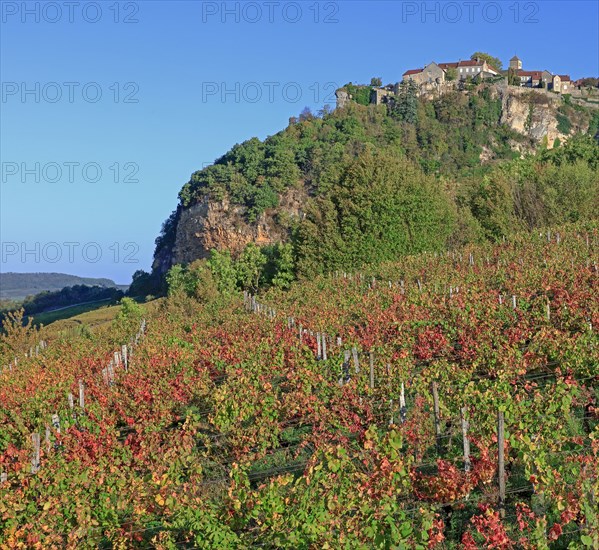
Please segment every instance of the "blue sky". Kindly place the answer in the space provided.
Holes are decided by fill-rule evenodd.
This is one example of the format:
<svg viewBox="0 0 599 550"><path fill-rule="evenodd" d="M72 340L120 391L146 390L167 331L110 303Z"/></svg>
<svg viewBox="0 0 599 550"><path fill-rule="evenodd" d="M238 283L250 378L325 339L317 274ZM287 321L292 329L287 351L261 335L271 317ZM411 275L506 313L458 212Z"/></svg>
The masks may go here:
<svg viewBox="0 0 599 550"><path fill-rule="evenodd" d="M308 105L314 110L334 101L333 90L348 81L364 83L379 75L385 83L399 81L404 71L434 61L467 59L473 51L487 51L505 62L516 52L527 69L546 69L575 78L599 75L598 2L508 1L437 2L407 1L203 2L199 1L13 2L1 0L0 65L2 86L0 135L1 181L0 239L2 243L1 271L59 271L87 276L103 276L127 284L136 269L149 270L156 236L163 221L177 205L177 193L193 172L226 152L232 145L254 136L263 138L285 127L289 119Z"/></svg>

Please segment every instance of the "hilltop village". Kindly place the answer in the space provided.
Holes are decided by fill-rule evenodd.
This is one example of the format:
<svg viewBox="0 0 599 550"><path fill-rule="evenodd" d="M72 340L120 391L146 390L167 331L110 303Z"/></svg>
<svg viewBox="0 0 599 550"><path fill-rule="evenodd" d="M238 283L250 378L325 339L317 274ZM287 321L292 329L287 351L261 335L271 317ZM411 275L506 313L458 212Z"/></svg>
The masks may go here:
<svg viewBox="0 0 599 550"><path fill-rule="evenodd" d="M548 70L525 70L521 59L515 55L510 59L508 69L503 70L492 66L486 58L476 56L471 59L451 62L431 62L421 68L409 69L404 72L400 82L383 86L379 79L373 79L370 86L354 85L350 84L336 91L337 107L342 107L354 98L351 92L358 89L370 88L369 103L378 105L385 103L391 98L398 95L401 88L409 83L416 88L419 95L433 97L449 90L461 90L485 82L501 85L541 89L550 92L593 101L599 99L599 88L597 88L597 79L580 79L572 82L570 75L553 73Z"/></svg>

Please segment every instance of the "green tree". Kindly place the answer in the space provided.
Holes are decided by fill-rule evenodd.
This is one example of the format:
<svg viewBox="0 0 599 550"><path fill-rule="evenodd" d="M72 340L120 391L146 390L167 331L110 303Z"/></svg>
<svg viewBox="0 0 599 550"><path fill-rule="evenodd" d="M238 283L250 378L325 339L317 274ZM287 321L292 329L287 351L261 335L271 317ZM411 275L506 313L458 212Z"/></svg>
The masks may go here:
<svg viewBox="0 0 599 550"><path fill-rule="evenodd" d="M263 268L267 260L265 256L257 245L253 243L249 243L244 249L236 263L237 279L238 283L242 289L254 292L258 290Z"/></svg>
<svg viewBox="0 0 599 550"><path fill-rule="evenodd" d="M128 296L145 296L157 293L160 289L158 278L154 275L146 272L143 270L137 270L132 277L132 281L127 292Z"/></svg>
<svg viewBox="0 0 599 550"><path fill-rule="evenodd" d="M400 82L398 93L395 101L391 103L391 112L400 120L409 123L416 123L418 119L418 86L413 80L408 80Z"/></svg>
<svg viewBox="0 0 599 550"><path fill-rule="evenodd" d="M140 305L134 300L128 297L123 297L120 303L120 308L113 322L113 326L116 330L114 331L122 338L127 337L135 331L139 326L142 317L143 311Z"/></svg>
<svg viewBox="0 0 599 550"><path fill-rule="evenodd" d="M381 87L382 85L382 78L378 77L372 77L370 82L370 86L377 87Z"/></svg>
<svg viewBox="0 0 599 550"><path fill-rule="evenodd" d="M219 291L223 294L231 294L236 290L237 276L236 270L230 253L228 250L220 251L213 249L210 254L208 265L214 276Z"/></svg>
<svg viewBox="0 0 599 550"><path fill-rule="evenodd" d="M216 304L221 294L219 290L218 283L206 259L201 259L191 263L187 269L187 280L186 291L189 296L194 298L204 304Z"/></svg>
<svg viewBox="0 0 599 550"><path fill-rule="evenodd" d="M509 67L508 72L508 84L511 85L518 86L520 83L520 79L518 75L517 76L517 71Z"/></svg>
<svg viewBox="0 0 599 550"><path fill-rule="evenodd" d="M449 200L435 179L426 176L412 163L389 152L376 151L368 147L347 170L338 185L333 188L327 200L321 199L315 202L300 230L298 249L298 268L302 276L310 276L314 273L344 268L355 268L394 259L401 255L412 254L426 250L443 250L455 224L455 216Z"/></svg>
<svg viewBox="0 0 599 550"><path fill-rule="evenodd" d="M170 268L166 275L166 279L168 294L169 296L179 292L186 292L190 289L189 280L186 269L180 264L176 264Z"/></svg>
<svg viewBox="0 0 599 550"><path fill-rule="evenodd" d="M293 247L290 243L278 243L276 246L276 253L274 263L274 275L272 279L272 285L277 288L284 290L288 288L295 278L295 265Z"/></svg>
<svg viewBox="0 0 599 550"><path fill-rule="evenodd" d="M486 61L488 65L495 69L499 71L502 70L503 65L500 59L485 52L474 52L471 56L471 60L479 59Z"/></svg>
<svg viewBox="0 0 599 550"><path fill-rule="evenodd" d="M458 75L457 69L453 67L448 67L445 72L445 76L447 81L453 81L457 79Z"/></svg>

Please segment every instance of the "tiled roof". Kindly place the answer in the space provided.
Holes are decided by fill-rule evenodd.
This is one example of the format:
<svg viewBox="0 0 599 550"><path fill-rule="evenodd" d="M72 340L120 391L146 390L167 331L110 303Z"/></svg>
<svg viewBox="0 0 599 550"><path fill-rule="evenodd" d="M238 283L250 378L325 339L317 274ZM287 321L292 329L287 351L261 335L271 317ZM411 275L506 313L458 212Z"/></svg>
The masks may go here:
<svg viewBox="0 0 599 550"><path fill-rule="evenodd" d="M413 74L417 74L423 71L423 69L421 68L419 69L415 69L407 70L407 71L403 73L403 76L411 75Z"/></svg>
<svg viewBox="0 0 599 550"><path fill-rule="evenodd" d="M438 66L443 69L450 68L457 68L458 66L458 62L451 62L447 63L438 63Z"/></svg>
<svg viewBox="0 0 599 550"><path fill-rule="evenodd" d="M542 73L542 71L528 71L520 70L516 72L518 76L526 76L531 77L534 79L541 79Z"/></svg>
<svg viewBox="0 0 599 550"><path fill-rule="evenodd" d="M479 66L483 65L484 61L470 60L466 60L464 61L459 61L458 66Z"/></svg>
<svg viewBox="0 0 599 550"><path fill-rule="evenodd" d="M568 75L558 75L562 81L570 81L570 76Z"/></svg>

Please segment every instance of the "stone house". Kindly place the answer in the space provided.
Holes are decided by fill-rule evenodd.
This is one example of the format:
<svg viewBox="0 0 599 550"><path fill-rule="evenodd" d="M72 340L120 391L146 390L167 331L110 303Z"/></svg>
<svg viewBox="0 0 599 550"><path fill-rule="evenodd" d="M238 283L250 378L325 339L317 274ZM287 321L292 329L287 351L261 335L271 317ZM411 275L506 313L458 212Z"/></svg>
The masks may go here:
<svg viewBox="0 0 599 550"><path fill-rule="evenodd" d="M469 78L484 78L496 76L500 73L485 61L477 58L473 60L467 60L455 62L439 63L432 62L423 68L419 69L413 69L406 71L403 75L403 80L412 80L420 85L427 83L431 84L433 83L442 84L447 78L446 72L449 68L456 70L457 79L463 81Z"/></svg>
<svg viewBox="0 0 599 550"><path fill-rule="evenodd" d="M519 70L515 73L519 78L520 82L520 86L529 87L539 87L542 80L542 71L529 71Z"/></svg>
<svg viewBox="0 0 599 550"><path fill-rule="evenodd" d="M541 87L545 88L546 89L551 89L553 86L553 78L554 76L550 71L544 70L541 73Z"/></svg>
<svg viewBox="0 0 599 550"><path fill-rule="evenodd" d="M414 69L406 71L402 76L404 81L411 80L420 85L427 83L434 83L441 84L445 79L445 72L436 62L432 62L421 69Z"/></svg>
<svg viewBox="0 0 599 550"><path fill-rule="evenodd" d="M570 93L574 88L569 75L558 75L561 81L561 93Z"/></svg>
<svg viewBox="0 0 599 550"><path fill-rule="evenodd" d="M490 65L484 60L477 59L471 60L459 61L457 64L458 80L465 80L470 77L471 78L479 77L480 78L497 76L500 72Z"/></svg>
<svg viewBox="0 0 599 550"><path fill-rule="evenodd" d="M561 79L559 75L553 75L552 80L552 85L550 89L551 89L556 92L561 93Z"/></svg>

